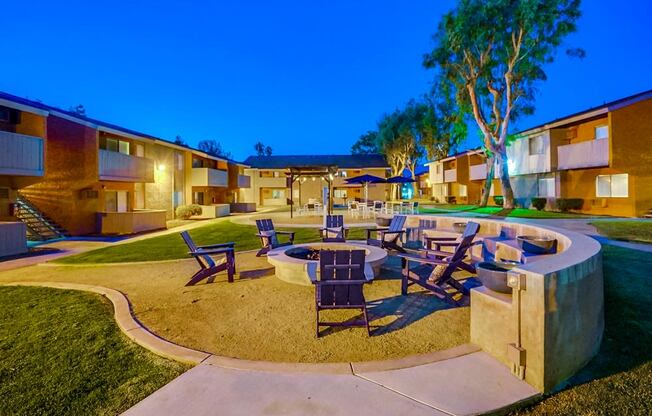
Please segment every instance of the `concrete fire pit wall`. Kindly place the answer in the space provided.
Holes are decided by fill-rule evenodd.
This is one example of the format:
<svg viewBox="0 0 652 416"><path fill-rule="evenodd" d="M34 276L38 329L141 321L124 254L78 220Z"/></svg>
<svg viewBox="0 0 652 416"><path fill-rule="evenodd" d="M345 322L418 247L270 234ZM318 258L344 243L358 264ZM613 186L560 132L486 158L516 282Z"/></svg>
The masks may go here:
<svg viewBox="0 0 652 416"><path fill-rule="evenodd" d="M510 244L510 239L518 235L550 236L558 239L558 250L556 254L541 256L513 270L526 276L526 288L521 292L521 319L519 328L517 309L513 295L500 294L482 287L471 290L471 341L506 365L511 368L513 363L508 356L508 344L516 342L520 333L521 347L525 349L525 381L542 392L550 391L581 369L597 352L601 342L604 326L604 304L601 247L598 242L585 235L538 225L507 222L476 218L421 216L413 215L408 218L407 227L417 226L419 218L437 219L437 229L450 230L453 222L474 221L481 225L480 232L487 245L502 232L505 243Z"/></svg>

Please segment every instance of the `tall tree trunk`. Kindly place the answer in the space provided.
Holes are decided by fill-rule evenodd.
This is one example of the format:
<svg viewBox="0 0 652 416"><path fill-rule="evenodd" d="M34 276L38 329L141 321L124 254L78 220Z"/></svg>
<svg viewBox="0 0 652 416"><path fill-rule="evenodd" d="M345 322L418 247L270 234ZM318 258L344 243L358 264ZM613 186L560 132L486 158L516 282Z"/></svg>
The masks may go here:
<svg viewBox="0 0 652 416"><path fill-rule="evenodd" d="M508 159L505 146L503 144L495 153L499 167L499 176L502 188L503 196L503 208L507 209L511 209L515 208L514 198L514 194L511 185L509 177L508 164Z"/></svg>
<svg viewBox="0 0 652 416"><path fill-rule="evenodd" d="M495 174L495 157L492 153L492 156L487 159L487 174L483 188L482 193L480 205L482 208L487 206L493 181Z"/></svg>

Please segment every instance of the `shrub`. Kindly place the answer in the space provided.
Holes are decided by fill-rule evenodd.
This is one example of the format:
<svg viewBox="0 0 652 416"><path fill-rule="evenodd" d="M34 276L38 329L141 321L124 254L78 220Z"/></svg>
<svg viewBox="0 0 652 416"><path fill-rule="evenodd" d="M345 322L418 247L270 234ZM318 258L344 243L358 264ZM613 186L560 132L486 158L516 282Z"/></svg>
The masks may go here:
<svg viewBox="0 0 652 416"><path fill-rule="evenodd" d="M493 198L494 204L499 206L503 206L504 202L504 200L503 196L494 196Z"/></svg>
<svg viewBox="0 0 652 416"><path fill-rule="evenodd" d="M556 200L556 206L559 211L566 212L572 210L580 210L583 205L583 199L579 198L560 198Z"/></svg>
<svg viewBox="0 0 652 416"><path fill-rule="evenodd" d="M547 199L545 198L532 198L531 203L533 207L540 211L544 209L546 205L547 201Z"/></svg>
<svg viewBox="0 0 652 416"><path fill-rule="evenodd" d="M202 212L202 207L196 204L190 205L181 205L176 208L175 213L178 218L184 219L188 219L194 215L200 215Z"/></svg>

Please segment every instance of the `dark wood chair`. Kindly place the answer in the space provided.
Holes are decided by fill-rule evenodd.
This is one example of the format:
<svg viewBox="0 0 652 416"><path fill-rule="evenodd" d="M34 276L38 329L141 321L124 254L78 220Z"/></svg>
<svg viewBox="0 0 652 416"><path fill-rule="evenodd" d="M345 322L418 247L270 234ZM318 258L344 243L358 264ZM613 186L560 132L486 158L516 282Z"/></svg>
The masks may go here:
<svg viewBox="0 0 652 416"><path fill-rule="evenodd" d="M388 227L367 229L366 234L367 244L383 248L389 250L394 250L402 253L406 253L405 249L398 244L405 231L403 228L407 217L403 215L395 215L392 219ZM377 239L370 238L373 232L377 232Z"/></svg>
<svg viewBox="0 0 652 416"><path fill-rule="evenodd" d="M402 294L407 296L409 286L416 284L457 305L464 296L469 294L469 290L452 276L455 271L462 269L466 270L464 261L470 248L475 244L474 239L479 228L479 224L470 222L467 225L469 232L465 232L463 236L456 246L454 252L446 252L426 249L413 253L404 253L398 254L403 260ZM412 263L417 265L411 269Z"/></svg>
<svg viewBox="0 0 652 416"><path fill-rule="evenodd" d="M260 219L256 221L258 232L257 236L261 239L261 249L257 252L256 256L259 257L265 254L274 248L292 245L294 240L295 232L277 231L275 229L271 219ZM278 239L278 235L285 235L289 236L289 241L281 242Z"/></svg>
<svg viewBox="0 0 652 416"><path fill-rule="evenodd" d="M190 250L188 254L196 259L200 267L199 271L196 272L186 284L186 286L192 286L204 279L212 283L216 274L222 271L227 271L228 281L233 282L236 270L235 261L234 242L197 247L187 231L179 233ZM210 256L215 255L223 255L223 257L217 262Z"/></svg>
<svg viewBox="0 0 652 416"><path fill-rule="evenodd" d="M345 242L344 215L326 215L325 226L320 229L321 234L323 242Z"/></svg>
<svg viewBox="0 0 652 416"><path fill-rule="evenodd" d="M316 318L316 336L320 337L320 326L366 327L368 335L370 334L369 323L363 288L364 284L372 280L365 276L365 250L320 250L320 273L319 280L314 280L315 290ZM321 322L319 314L321 310L332 310L334 309L354 309L362 311L364 322L355 321L333 322Z"/></svg>
<svg viewBox="0 0 652 416"><path fill-rule="evenodd" d="M470 235L476 236L481 226L477 223L473 222L468 222L461 237L424 237L425 245L425 249L432 250L435 252L444 252L441 248L448 247L456 248L460 243L460 238L462 239ZM471 273L477 273L473 262L468 263L464 261L459 267Z"/></svg>

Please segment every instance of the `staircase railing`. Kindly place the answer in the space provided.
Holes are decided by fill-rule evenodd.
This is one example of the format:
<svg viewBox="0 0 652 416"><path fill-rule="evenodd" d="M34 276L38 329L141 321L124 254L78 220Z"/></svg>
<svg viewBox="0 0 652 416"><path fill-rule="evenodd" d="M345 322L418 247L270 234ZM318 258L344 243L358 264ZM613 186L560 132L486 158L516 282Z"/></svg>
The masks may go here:
<svg viewBox="0 0 652 416"><path fill-rule="evenodd" d="M66 237L69 235L66 230L44 214L32 203L22 195L19 194L16 201L14 215L22 222L26 225L28 239L32 241L44 241Z"/></svg>

